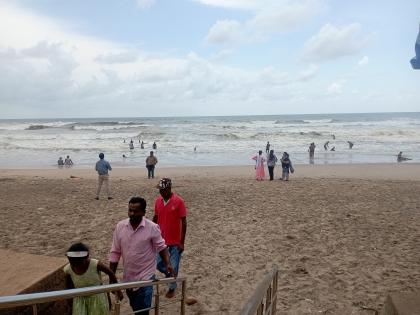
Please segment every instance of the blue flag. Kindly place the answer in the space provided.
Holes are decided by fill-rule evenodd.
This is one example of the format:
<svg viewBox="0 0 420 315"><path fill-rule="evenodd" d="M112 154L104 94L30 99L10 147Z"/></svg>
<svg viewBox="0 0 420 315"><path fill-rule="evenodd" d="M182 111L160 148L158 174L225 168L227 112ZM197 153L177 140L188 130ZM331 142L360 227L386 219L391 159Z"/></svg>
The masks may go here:
<svg viewBox="0 0 420 315"><path fill-rule="evenodd" d="M416 56L410 60L411 64L414 70L415 69L420 69L420 28L419 26L419 31L415 45L415 50Z"/></svg>

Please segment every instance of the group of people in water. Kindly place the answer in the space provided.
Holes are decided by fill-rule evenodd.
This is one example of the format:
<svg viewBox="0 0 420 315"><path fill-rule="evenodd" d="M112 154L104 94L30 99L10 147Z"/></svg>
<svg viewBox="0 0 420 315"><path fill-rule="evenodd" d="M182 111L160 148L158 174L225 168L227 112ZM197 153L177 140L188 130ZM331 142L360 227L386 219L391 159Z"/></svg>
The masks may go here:
<svg viewBox="0 0 420 315"><path fill-rule="evenodd" d="M60 167L64 166L68 166L68 167L73 165L73 161L71 159L69 155L68 154L64 161L62 157L59 157L58 162L57 160L57 165Z"/></svg>
<svg viewBox="0 0 420 315"><path fill-rule="evenodd" d="M270 146L271 146L269 142L267 142L266 149L266 156L263 155L263 151L261 150L251 159L255 161L255 172L256 180L260 181L264 180L265 176L265 161L267 164L268 171L269 173L270 181L274 180L274 170L276 165L278 161L277 157L272 149L270 151ZM282 177L279 179L281 180L289 181L289 174L294 172L294 169L288 153L284 151L280 160L282 169Z"/></svg>
<svg viewBox="0 0 420 315"><path fill-rule="evenodd" d="M133 139L130 139L129 145L129 149L132 150L134 150L135 146L134 148L134 143ZM139 139L138 141L140 144L140 148L143 149L144 149L144 147L145 143ZM157 149L157 145L155 140L152 145L152 147L155 151ZM124 140L124 144L126 142L125 138Z"/></svg>

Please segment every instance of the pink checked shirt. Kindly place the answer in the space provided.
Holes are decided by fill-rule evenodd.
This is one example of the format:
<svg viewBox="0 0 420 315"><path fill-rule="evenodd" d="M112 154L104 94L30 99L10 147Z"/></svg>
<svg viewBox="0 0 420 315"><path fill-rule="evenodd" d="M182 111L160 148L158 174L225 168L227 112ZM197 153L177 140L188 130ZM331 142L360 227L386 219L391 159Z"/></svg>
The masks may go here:
<svg viewBox="0 0 420 315"><path fill-rule="evenodd" d="M123 260L123 278L125 282L132 281L149 280L155 274L156 266L156 257L157 253L166 248L165 241L162 236L158 225L143 217L142 221L135 231L133 229L128 218L117 223L113 236L113 241L109 260L112 262L118 262L121 256Z"/></svg>

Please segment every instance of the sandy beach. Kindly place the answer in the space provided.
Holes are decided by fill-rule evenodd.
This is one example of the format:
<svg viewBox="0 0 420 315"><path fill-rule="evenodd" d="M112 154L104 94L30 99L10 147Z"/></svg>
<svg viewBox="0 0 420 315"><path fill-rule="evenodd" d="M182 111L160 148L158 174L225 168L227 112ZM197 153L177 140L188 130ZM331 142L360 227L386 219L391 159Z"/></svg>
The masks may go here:
<svg viewBox="0 0 420 315"><path fill-rule="evenodd" d="M187 314L237 314L264 274L276 263L280 270L278 301L279 314L374 314L374 310L380 310L388 293L396 291L412 291L420 288L420 164L352 164L348 165L295 165L296 172L288 183L279 180L258 182L254 180L253 166L157 168L156 177L168 176L173 179L173 189L185 199L189 212L186 246L180 273L188 278L188 294L197 298L199 303L187 308ZM114 169L111 174L111 188L115 200L94 200L97 174L91 169L0 169L0 246L4 249L61 258L70 244L81 240L90 246L92 256L106 262L111 243L113 229L118 221L127 217L127 201L136 194L145 197L148 202L148 218L152 218L154 201L158 194L155 187L158 179L148 180L145 167ZM276 167L276 179L281 175Z"/></svg>

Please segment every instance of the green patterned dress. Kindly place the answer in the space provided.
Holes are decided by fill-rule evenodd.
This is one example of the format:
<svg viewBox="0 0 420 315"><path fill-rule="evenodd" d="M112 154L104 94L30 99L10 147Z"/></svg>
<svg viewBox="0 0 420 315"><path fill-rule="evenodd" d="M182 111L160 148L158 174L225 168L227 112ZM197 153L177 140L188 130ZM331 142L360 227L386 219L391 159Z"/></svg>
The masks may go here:
<svg viewBox="0 0 420 315"><path fill-rule="evenodd" d="M109 306L107 296L105 293L102 293L91 296L76 297L73 299L72 314L75 315L109 315ZM88 268L84 274L80 275L74 273L69 263L63 269L67 275L70 275L75 288L79 288L93 286L101 285L102 281L101 276L97 269L98 260L94 259L90 259L90 263Z"/></svg>

